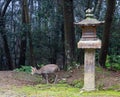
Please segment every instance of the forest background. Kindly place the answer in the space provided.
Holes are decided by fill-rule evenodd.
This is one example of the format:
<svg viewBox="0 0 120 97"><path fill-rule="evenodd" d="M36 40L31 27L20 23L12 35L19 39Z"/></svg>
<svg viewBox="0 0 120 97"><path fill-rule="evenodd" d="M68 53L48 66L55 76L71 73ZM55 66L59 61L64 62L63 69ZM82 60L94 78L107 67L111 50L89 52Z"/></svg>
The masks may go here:
<svg viewBox="0 0 120 97"><path fill-rule="evenodd" d="M118 0L0 0L0 70L12 70L16 68L20 68L22 66L36 66L45 64L54 63L58 64L60 68L66 70L73 66L85 64L83 63L84 57L84 50L77 48L77 43L81 36L81 29L73 24L75 22L79 22L85 18L85 9L91 8L95 16L98 20L105 20L105 25L98 27L97 31L97 35L103 42L101 50L97 50L96 55L96 65L102 66L104 68L108 68L114 70L120 70L120 50L119 52L120 44L120 1Z"/></svg>

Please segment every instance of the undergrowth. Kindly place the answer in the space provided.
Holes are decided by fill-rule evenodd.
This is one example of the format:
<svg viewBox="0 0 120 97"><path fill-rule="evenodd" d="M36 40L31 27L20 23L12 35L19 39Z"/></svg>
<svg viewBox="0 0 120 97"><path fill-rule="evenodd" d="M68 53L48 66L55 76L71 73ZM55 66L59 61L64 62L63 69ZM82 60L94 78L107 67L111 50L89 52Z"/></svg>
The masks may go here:
<svg viewBox="0 0 120 97"><path fill-rule="evenodd" d="M17 68L13 71L19 72L22 72L31 73L31 66L21 66L21 68Z"/></svg>
<svg viewBox="0 0 120 97"><path fill-rule="evenodd" d="M110 69L111 70L117 71L120 70L120 55L110 55L112 56L107 56L106 65L105 63L106 68Z"/></svg>

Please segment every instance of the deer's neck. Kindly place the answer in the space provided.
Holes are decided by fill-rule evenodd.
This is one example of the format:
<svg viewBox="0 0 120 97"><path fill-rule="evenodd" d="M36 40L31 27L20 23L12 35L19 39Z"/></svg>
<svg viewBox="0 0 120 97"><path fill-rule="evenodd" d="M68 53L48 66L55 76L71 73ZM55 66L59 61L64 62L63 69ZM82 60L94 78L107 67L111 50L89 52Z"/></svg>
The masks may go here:
<svg viewBox="0 0 120 97"><path fill-rule="evenodd" d="M37 75L38 74L41 74L41 70L39 69L40 70L36 70Z"/></svg>

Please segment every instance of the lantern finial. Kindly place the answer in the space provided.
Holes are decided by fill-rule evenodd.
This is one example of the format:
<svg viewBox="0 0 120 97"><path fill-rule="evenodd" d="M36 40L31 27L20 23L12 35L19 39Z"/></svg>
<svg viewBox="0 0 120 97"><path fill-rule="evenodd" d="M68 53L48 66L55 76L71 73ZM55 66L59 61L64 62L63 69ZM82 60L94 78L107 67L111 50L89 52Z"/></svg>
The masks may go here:
<svg viewBox="0 0 120 97"><path fill-rule="evenodd" d="M86 12L86 17L87 19L94 18L94 15L92 13L92 9L87 9Z"/></svg>

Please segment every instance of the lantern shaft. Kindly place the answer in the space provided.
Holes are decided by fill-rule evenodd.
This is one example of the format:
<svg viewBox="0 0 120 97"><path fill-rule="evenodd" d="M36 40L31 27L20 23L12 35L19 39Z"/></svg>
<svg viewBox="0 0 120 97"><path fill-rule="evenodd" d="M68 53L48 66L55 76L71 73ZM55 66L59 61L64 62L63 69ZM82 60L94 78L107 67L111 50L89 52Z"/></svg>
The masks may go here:
<svg viewBox="0 0 120 97"><path fill-rule="evenodd" d="M95 90L95 49L85 49L84 63L84 85L83 89L87 91Z"/></svg>

